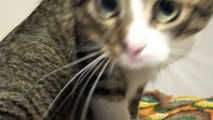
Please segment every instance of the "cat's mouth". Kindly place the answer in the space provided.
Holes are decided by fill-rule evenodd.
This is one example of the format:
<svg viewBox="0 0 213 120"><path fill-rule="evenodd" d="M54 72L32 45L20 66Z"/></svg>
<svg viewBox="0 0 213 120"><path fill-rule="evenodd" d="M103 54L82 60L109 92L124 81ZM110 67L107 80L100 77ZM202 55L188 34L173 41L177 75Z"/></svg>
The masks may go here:
<svg viewBox="0 0 213 120"><path fill-rule="evenodd" d="M138 69L148 68L152 68L159 65L160 64L166 60L166 56L165 58L152 56L144 56L133 58L129 58L127 55L123 54L122 56L121 54L120 65L123 67L127 69L140 70Z"/></svg>
<svg viewBox="0 0 213 120"><path fill-rule="evenodd" d="M111 55L108 56L113 60L114 60L117 65L125 69L136 70L138 70L146 68L152 68L156 66L157 66L165 61L166 61L167 57L167 55L163 56L162 55L150 54L146 54L146 53L145 51L143 55L143 52L142 52L136 56L132 56L128 53L125 51L123 51L119 54L114 54L107 52Z"/></svg>

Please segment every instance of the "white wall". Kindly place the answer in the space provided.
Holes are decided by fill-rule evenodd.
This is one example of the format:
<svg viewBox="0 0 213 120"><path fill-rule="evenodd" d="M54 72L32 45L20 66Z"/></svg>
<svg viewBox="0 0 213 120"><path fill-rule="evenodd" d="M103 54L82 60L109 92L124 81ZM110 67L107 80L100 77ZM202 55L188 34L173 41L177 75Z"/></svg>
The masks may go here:
<svg viewBox="0 0 213 120"><path fill-rule="evenodd" d="M40 0L0 0L0 40L4 38L8 33L9 32L24 19L25 19L40 2Z"/></svg>
<svg viewBox="0 0 213 120"><path fill-rule="evenodd" d="M173 65L167 70L163 71L158 80L150 82L147 88L149 89L159 89L167 94L171 94L177 96L181 95L200 96L213 96L213 38L213 20L205 30L200 33L196 37L197 41L191 55L185 59L181 60ZM30 12L42 1L38 0L0 0L0 41L7 34L17 25L30 14Z"/></svg>

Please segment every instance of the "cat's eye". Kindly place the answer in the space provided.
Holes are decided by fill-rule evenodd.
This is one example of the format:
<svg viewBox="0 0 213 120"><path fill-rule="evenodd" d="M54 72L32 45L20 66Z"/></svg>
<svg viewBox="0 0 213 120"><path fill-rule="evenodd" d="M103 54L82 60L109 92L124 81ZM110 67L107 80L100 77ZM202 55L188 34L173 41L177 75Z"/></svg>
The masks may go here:
<svg viewBox="0 0 213 120"><path fill-rule="evenodd" d="M178 16L180 12L180 8L178 4L171 0L159 0L155 5L155 9L154 7L155 11L154 10L155 14L155 20L156 20L161 23L167 23L173 21Z"/></svg>
<svg viewBox="0 0 213 120"><path fill-rule="evenodd" d="M119 7L117 1L118 0L96 0L97 2L97 7L99 11L99 14L102 18L107 19L112 17L116 15L119 11Z"/></svg>

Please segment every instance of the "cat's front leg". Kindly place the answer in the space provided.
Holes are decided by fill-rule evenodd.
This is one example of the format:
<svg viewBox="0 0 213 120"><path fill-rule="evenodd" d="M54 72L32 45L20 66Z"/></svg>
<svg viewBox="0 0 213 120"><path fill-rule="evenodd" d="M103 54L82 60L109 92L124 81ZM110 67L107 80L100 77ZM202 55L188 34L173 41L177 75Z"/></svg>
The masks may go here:
<svg viewBox="0 0 213 120"><path fill-rule="evenodd" d="M131 120L139 120L138 111L139 104L143 91L144 87L139 87L135 93L135 94L132 98L129 103L129 111L131 116Z"/></svg>
<svg viewBox="0 0 213 120"><path fill-rule="evenodd" d="M131 120L131 116L129 112L128 104L129 104L127 100L123 99L124 100L111 100L99 97L95 98L93 98L91 104L91 108L92 112L93 120Z"/></svg>

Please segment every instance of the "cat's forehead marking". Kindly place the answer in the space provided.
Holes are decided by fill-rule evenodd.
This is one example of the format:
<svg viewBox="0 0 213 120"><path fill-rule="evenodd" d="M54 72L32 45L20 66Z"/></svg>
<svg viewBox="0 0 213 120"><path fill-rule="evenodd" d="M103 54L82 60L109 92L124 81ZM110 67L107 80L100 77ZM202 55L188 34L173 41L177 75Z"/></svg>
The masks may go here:
<svg viewBox="0 0 213 120"><path fill-rule="evenodd" d="M132 15L131 14L132 18L130 24L129 31L128 29L127 35L125 40L129 43L133 43L133 41L135 45L136 43L140 44L141 42L144 38L144 37L141 33L146 31L147 27L147 23L145 18L144 7L143 9L144 4L143 6L143 1L139 0L131 0L130 3L130 11Z"/></svg>
<svg viewBox="0 0 213 120"><path fill-rule="evenodd" d="M135 19L143 19L144 14L143 11L143 2L140 0L130 0L130 9L132 14L132 18Z"/></svg>

